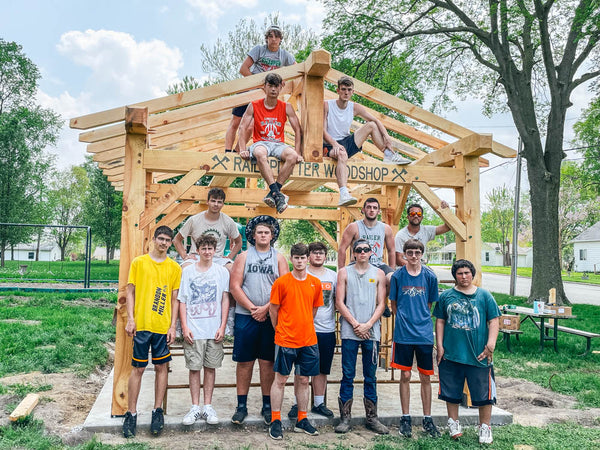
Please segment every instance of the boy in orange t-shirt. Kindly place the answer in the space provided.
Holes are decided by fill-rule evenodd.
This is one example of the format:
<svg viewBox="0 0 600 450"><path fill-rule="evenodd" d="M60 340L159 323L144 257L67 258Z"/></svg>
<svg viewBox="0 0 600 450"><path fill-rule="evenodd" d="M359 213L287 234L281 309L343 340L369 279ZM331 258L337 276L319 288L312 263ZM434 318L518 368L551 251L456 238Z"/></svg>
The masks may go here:
<svg viewBox="0 0 600 450"><path fill-rule="evenodd" d="M294 364L295 368L295 393L298 403L298 417L294 428L294 432L303 432L310 435L318 435L318 431L308 422L307 413L309 401L309 377L319 375L319 355L316 332L314 325L314 317L318 308L324 304L320 279L307 273L308 247L303 244L294 244L291 249L292 272L282 276L275 281L271 290L269 314L275 331L276 354L274 366L275 378L271 388L272 420L269 430L270 437L277 440L283 438L281 416L281 409L285 386Z"/></svg>

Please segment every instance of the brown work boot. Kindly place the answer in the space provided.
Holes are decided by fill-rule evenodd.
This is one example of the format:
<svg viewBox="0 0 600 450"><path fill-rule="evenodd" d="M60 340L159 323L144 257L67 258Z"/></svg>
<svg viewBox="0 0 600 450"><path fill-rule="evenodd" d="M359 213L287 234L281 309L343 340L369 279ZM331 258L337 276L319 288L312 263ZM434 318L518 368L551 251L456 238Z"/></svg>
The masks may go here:
<svg viewBox="0 0 600 450"><path fill-rule="evenodd" d="M377 404L370 400L364 397L364 403L366 414L366 428L378 434L389 434L388 428L379 421L377 414Z"/></svg>
<svg viewBox="0 0 600 450"><path fill-rule="evenodd" d="M334 429L336 433L347 433L351 428L350 422L351 416L351 410L353 399L350 399L344 403L342 402L341 398L338 398L339 407L340 411L340 422Z"/></svg>

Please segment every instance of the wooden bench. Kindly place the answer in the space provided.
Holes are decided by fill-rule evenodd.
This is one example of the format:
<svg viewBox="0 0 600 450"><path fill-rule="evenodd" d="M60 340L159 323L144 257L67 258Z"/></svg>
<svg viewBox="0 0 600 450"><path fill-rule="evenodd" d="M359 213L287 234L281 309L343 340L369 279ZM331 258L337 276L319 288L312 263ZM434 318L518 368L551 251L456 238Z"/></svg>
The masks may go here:
<svg viewBox="0 0 600 450"><path fill-rule="evenodd" d="M586 351L579 356L583 356L588 354L591 348L591 339L600 337L600 334L572 328L567 327L563 326L557 326L557 331L571 334L584 337L587 339ZM546 329L553 329L555 325L546 323L544 325ZM539 322L537 322L537 323L539 327Z"/></svg>
<svg viewBox="0 0 600 450"><path fill-rule="evenodd" d="M507 350L512 353L512 350L510 346L510 336L512 335L516 335L517 340L519 339L519 335L523 333L523 331L521 330L507 329L500 329L499 331L504 334L503 335L503 340L506 344Z"/></svg>

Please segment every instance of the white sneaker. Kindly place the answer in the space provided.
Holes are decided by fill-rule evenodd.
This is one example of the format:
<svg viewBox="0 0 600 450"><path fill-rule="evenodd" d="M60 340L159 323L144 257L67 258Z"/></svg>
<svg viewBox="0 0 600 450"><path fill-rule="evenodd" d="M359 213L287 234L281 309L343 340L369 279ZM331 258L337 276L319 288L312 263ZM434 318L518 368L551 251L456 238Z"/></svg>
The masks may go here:
<svg viewBox="0 0 600 450"><path fill-rule="evenodd" d="M450 437L454 439L457 439L462 436L462 428L458 420L453 420L452 418L448 418L448 425Z"/></svg>
<svg viewBox="0 0 600 450"><path fill-rule="evenodd" d="M215 411L211 405L205 405L203 409L202 416L202 418L204 418L208 424L214 425L219 423L219 420L217 416Z"/></svg>
<svg viewBox="0 0 600 450"><path fill-rule="evenodd" d="M490 426L484 423L480 424L478 432L479 438L479 443L482 444L492 444L493 440L492 431Z"/></svg>
<svg viewBox="0 0 600 450"><path fill-rule="evenodd" d="M338 206L342 207L349 206L356 204L358 200L354 197L352 196L348 193L344 194L340 193L340 199L338 203Z"/></svg>
<svg viewBox="0 0 600 450"><path fill-rule="evenodd" d="M193 405L190 410L184 417L182 421L183 426L184 425L192 425L196 422L195 421L201 418L201 410L199 406L195 405Z"/></svg>
<svg viewBox="0 0 600 450"><path fill-rule="evenodd" d="M399 155L398 153L394 152L393 151L391 155L388 154L384 155L383 162L384 163L388 164L392 164L403 165L410 164L412 161Z"/></svg>

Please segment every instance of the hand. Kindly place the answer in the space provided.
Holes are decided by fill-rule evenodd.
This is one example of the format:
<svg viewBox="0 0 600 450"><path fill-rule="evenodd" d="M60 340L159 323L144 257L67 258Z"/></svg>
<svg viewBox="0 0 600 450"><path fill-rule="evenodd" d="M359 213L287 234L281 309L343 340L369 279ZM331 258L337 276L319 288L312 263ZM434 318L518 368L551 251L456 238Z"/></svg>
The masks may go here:
<svg viewBox="0 0 600 450"><path fill-rule="evenodd" d="M125 329L126 333L131 337L134 337L136 334L136 325L134 319L128 319Z"/></svg>
<svg viewBox="0 0 600 450"><path fill-rule="evenodd" d="M250 154L249 150L245 149L246 150L240 150L240 157L245 160L249 160L250 158Z"/></svg>
<svg viewBox="0 0 600 450"><path fill-rule="evenodd" d="M477 360L480 361L484 360L486 357L488 360L488 364L492 362L493 360L493 356L494 348L486 344L483 351L479 356L478 354Z"/></svg>
<svg viewBox="0 0 600 450"><path fill-rule="evenodd" d="M437 349L437 364L439 365L440 363L443 358L445 351L443 346L439 346L438 344Z"/></svg>
<svg viewBox="0 0 600 450"><path fill-rule="evenodd" d="M255 306L250 310L252 318L259 322L264 322L266 319L268 314L268 310L269 304L266 305L266 307L259 307Z"/></svg>
<svg viewBox="0 0 600 450"><path fill-rule="evenodd" d="M188 344L193 345L194 339L193 334L190 329L186 328L187 329L183 330L183 336L185 340Z"/></svg>
<svg viewBox="0 0 600 450"><path fill-rule="evenodd" d="M215 334L214 341L217 343L221 342L223 340L225 333L225 327L221 327L223 328L219 328Z"/></svg>
<svg viewBox="0 0 600 450"><path fill-rule="evenodd" d="M369 324L363 323L359 323L355 326L354 327L354 331L356 335L362 339L366 339L370 337L370 335L371 327L367 325Z"/></svg>
<svg viewBox="0 0 600 450"><path fill-rule="evenodd" d="M176 333L175 327L170 327L167 333L167 344L169 345L173 343L175 341Z"/></svg>
<svg viewBox="0 0 600 450"><path fill-rule="evenodd" d="M298 154L297 153L296 163L303 162L304 160L302 155Z"/></svg>

